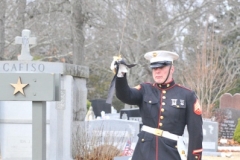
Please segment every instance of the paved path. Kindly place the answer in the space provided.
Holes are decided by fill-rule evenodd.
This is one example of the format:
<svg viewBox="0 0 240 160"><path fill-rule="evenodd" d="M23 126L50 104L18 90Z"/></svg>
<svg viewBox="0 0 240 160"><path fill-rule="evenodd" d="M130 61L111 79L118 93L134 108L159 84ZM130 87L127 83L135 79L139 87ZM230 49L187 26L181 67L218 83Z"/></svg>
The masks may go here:
<svg viewBox="0 0 240 160"><path fill-rule="evenodd" d="M210 156L203 156L202 160L240 160L240 152L232 152L231 151L232 155L231 157L224 157Z"/></svg>

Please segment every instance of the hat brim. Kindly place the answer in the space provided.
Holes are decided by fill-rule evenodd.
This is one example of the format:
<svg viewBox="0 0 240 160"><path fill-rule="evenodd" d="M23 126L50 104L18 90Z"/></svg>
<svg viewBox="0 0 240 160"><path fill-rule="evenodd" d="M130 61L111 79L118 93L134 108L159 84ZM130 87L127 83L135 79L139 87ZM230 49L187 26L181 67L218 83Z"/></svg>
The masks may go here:
<svg viewBox="0 0 240 160"><path fill-rule="evenodd" d="M155 62L150 64L150 68L154 69L155 68L161 68L165 66L172 65L172 62L170 61L164 61L162 62Z"/></svg>

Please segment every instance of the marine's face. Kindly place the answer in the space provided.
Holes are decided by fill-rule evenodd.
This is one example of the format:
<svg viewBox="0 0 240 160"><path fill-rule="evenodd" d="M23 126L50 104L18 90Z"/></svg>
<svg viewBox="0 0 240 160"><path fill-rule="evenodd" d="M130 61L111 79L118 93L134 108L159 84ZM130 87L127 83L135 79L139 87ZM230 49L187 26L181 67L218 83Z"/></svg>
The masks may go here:
<svg viewBox="0 0 240 160"><path fill-rule="evenodd" d="M152 71L153 78L155 82L159 84L163 83L166 79L168 75L168 73L169 73L169 76L166 82L164 83L167 83L171 81L172 81L172 75L174 71L174 66L171 67L171 70L170 67L170 65L166 66L157 68L153 68ZM170 69L170 74L169 72L169 68Z"/></svg>

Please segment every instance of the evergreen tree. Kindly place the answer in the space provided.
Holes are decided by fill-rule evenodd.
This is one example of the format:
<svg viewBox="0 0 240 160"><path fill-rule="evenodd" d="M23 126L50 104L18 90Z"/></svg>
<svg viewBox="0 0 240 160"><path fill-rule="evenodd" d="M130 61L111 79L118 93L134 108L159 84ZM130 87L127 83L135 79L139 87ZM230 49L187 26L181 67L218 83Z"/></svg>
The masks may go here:
<svg viewBox="0 0 240 160"><path fill-rule="evenodd" d="M238 120L238 123L235 130L233 138L234 138L234 140L240 143L240 117Z"/></svg>

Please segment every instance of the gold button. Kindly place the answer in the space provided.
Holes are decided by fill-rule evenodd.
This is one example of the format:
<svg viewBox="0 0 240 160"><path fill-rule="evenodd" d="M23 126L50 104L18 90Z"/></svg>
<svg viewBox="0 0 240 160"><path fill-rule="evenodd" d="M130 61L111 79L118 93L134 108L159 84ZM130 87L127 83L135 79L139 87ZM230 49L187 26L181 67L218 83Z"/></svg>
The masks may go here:
<svg viewBox="0 0 240 160"><path fill-rule="evenodd" d="M169 85L171 84L167 84L167 87L171 86Z"/></svg>
<svg viewBox="0 0 240 160"><path fill-rule="evenodd" d="M161 85L158 86L161 87Z"/></svg>
<svg viewBox="0 0 240 160"><path fill-rule="evenodd" d="M179 108L181 106L178 105L175 107Z"/></svg>
<svg viewBox="0 0 240 160"><path fill-rule="evenodd" d="M161 112L164 112L164 108L161 108Z"/></svg>
<svg viewBox="0 0 240 160"><path fill-rule="evenodd" d="M166 99L166 96L161 97L164 99Z"/></svg>
<svg viewBox="0 0 240 160"><path fill-rule="evenodd" d="M160 119L164 119L164 117L162 116L160 116Z"/></svg>
<svg viewBox="0 0 240 160"><path fill-rule="evenodd" d="M140 140L143 142L144 142L144 139Z"/></svg>
<svg viewBox="0 0 240 160"><path fill-rule="evenodd" d="M149 101L149 103L152 103L152 101Z"/></svg>
<svg viewBox="0 0 240 160"><path fill-rule="evenodd" d="M198 159L198 156L195 156L196 159Z"/></svg>
<svg viewBox="0 0 240 160"><path fill-rule="evenodd" d="M165 102L162 102L162 105L165 105Z"/></svg>
<svg viewBox="0 0 240 160"><path fill-rule="evenodd" d="M161 92L165 94L167 92L164 90Z"/></svg>
<svg viewBox="0 0 240 160"><path fill-rule="evenodd" d="M175 148L178 148L176 144Z"/></svg>
<svg viewBox="0 0 240 160"><path fill-rule="evenodd" d="M159 123L159 126L163 126L163 124L161 123Z"/></svg>

